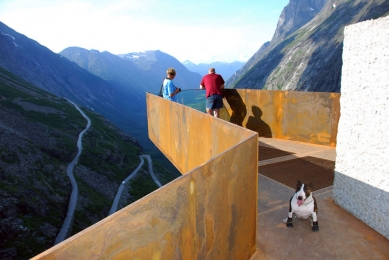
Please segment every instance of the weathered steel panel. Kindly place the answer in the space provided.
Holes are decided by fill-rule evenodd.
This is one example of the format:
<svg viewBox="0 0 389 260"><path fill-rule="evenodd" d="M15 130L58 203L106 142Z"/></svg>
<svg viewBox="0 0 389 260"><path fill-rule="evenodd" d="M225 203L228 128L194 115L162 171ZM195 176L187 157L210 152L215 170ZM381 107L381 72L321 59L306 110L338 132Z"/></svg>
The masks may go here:
<svg viewBox="0 0 389 260"><path fill-rule="evenodd" d="M336 146L337 127L340 115L339 104L340 94L336 93L312 92L286 91L273 91L242 89L224 89L224 108L221 113L221 118L257 132L259 136L271 138L286 139L317 144L332 146Z"/></svg>
<svg viewBox="0 0 389 260"><path fill-rule="evenodd" d="M258 137L256 133L222 120L214 118L206 114L148 94L147 99L150 137L155 143L173 162L180 169L193 168L191 171L143 198L37 256L32 259L250 259L256 249L256 242L258 166Z"/></svg>
<svg viewBox="0 0 389 260"><path fill-rule="evenodd" d="M155 144L177 168L182 173L187 172L201 164L206 162L217 155L249 137L253 133L223 120L215 118L197 110L164 99L151 94L147 95L148 109L148 117L149 137Z"/></svg>

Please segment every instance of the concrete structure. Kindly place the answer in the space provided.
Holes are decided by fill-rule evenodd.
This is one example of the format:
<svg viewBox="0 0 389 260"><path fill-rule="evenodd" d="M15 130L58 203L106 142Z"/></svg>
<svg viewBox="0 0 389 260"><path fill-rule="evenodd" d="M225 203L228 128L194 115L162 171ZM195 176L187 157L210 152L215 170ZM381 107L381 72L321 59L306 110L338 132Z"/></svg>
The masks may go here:
<svg viewBox="0 0 389 260"><path fill-rule="evenodd" d="M389 94L389 16L376 20L367 21L346 27L345 34L343 56L341 110L337 139L335 177L333 192L333 197L336 203L389 239Z"/></svg>

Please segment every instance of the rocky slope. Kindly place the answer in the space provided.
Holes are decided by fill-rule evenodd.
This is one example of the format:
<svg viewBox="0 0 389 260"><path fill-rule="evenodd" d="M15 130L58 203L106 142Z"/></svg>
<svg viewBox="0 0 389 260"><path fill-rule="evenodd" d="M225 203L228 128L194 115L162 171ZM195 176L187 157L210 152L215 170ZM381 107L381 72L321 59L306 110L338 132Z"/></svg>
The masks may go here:
<svg viewBox="0 0 389 260"><path fill-rule="evenodd" d="M318 14L326 3L329 1L327 0L291 0L287 6L283 10L279 18L276 30L271 41L274 44L279 41L284 39L304 25Z"/></svg>
<svg viewBox="0 0 389 260"><path fill-rule="evenodd" d="M316 16L296 31L289 33L276 33L271 43L257 54L255 59L252 59L250 64L246 64L240 72L227 83L227 87L256 89L312 91L327 92L340 92L341 69L342 65L343 31L345 26L369 19L375 19L389 14L389 2L384 0L359 0L353 1L341 0L327 2ZM288 23L280 22L279 25Z"/></svg>
<svg viewBox="0 0 389 260"><path fill-rule="evenodd" d="M240 71L235 74L228 80L226 84L228 88L235 86L238 80L239 80L266 55L267 51L273 48L281 41L304 25L320 12L324 5L328 0L313 1L311 0L291 0L287 6L283 10L281 14L274 34L271 41L264 43L259 49L248 61L242 68Z"/></svg>

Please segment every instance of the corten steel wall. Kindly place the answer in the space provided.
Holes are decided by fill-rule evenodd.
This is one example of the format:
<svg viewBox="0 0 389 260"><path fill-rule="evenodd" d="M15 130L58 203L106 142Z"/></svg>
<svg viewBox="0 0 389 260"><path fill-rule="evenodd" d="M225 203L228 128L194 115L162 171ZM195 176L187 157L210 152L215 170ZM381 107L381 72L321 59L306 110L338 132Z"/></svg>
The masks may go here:
<svg viewBox="0 0 389 260"><path fill-rule="evenodd" d="M197 110L163 99L151 94L147 94L146 98L148 103L147 111L148 121L149 137L154 143L175 166L181 173L185 173L207 161L238 143L255 134L251 131L246 131L238 127L234 124L229 123L224 120L217 119Z"/></svg>
<svg viewBox="0 0 389 260"><path fill-rule="evenodd" d="M152 193L37 256L32 259L250 259L256 248L257 184L258 139L256 133L173 102L168 101L147 93L147 101L149 126L157 126L149 128L150 137L166 154L174 149L173 163L181 169L192 168L193 161L200 162L192 170ZM191 153L192 158L188 157L185 153ZM182 160L186 157L191 163ZM189 137L197 139L191 141ZM191 148L192 143L195 148Z"/></svg>
<svg viewBox="0 0 389 260"><path fill-rule="evenodd" d="M224 92L224 107L221 111L221 118L257 132L259 136L272 138L285 139L316 144L331 146L336 146L336 139L338 123L340 115L340 107L339 103L340 97L339 93L310 92L290 91L279 91L240 89L226 89Z"/></svg>

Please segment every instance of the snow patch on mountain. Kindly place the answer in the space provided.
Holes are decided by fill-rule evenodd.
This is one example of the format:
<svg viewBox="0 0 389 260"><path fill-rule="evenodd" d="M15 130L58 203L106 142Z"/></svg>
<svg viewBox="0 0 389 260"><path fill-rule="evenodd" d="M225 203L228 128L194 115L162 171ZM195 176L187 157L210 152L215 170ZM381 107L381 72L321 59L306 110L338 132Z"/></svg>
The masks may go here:
<svg viewBox="0 0 389 260"><path fill-rule="evenodd" d="M2 32L3 35L11 37L15 42L15 39L12 35L8 34Z"/></svg>
<svg viewBox="0 0 389 260"><path fill-rule="evenodd" d="M122 54L124 55L119 55L120 57L131 60L136 60L141 58L146 57L146 52L131 52L133 53Z"/></svg>

